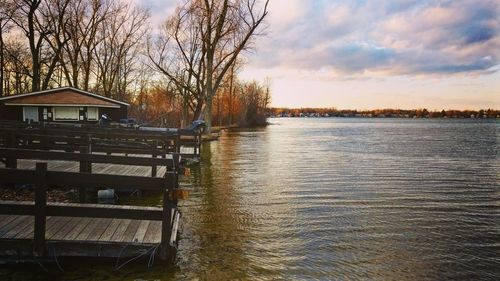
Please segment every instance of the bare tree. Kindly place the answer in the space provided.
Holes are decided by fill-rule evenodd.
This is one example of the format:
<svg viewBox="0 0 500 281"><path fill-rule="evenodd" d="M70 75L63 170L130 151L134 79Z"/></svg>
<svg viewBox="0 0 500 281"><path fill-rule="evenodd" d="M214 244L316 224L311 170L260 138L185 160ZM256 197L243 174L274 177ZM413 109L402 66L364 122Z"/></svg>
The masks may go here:
<svg viewBox="0 0 500 281"><path fill-rule="evenodd" d="M70 34L70 39L64 48L64 56L62 62L62 68L68 84L73 87L81 88L88 91L91 75L91 70L93 59L94 50L100 41L96 40L96 36L99 29L107 14L110 7L109 2L105 2L98 0L72 0L68 7L68 23L65 30Z"/></svg>
<svg viewBox="0 0 500 281"><path fill-rule="evenodd" d="M202 64L204 57L200 33L200 26L196 24L196 15L191 8L195 7L186 2L185 6L177 8L175 14L170 18L166 20L162 27L161 32L155 40L148 40L147 52L153 68L158 71L174 84L177 94L182 101L182 108L181 127L187 126L188 111L192 111L195 119L201 114L204 100L202 94L202 81L201 77L202 69Z"/></svg>
<svg viewBox="0 0 500 281"><path fill-rule="evenodd" d="M30 74L31 66L30 62L31 56L29 49L24 42L23 38L19 37L13 37L4 42L4 63L3 67L4 75L4 89L6 95L23 93L31 90L31 78Z"/></svg>
<svg viewBox="0 0 500 281"><path fill-rule="evenodd" d="M10 2L5 0L1 0L0 3L0 97L5 94L4 89L5 85L4 84L5 60L5 51L4 34L8 32L10 28L9 21L11 17L12 8Z"/></svg>
<svg viewBox="0 0 500 281"><path fill-rule="evenodd" d="M268 82L262 85L255 81L247 83L240 84L240 92L243 100L244 106L244 113L240 117L239 123L248 126L260 126L266 124L266 119L265 112L268 105L269 105L270 99L269 87Z"/></svg>
<svg viewBox="0 0 500 281"><path fill-rule="evenodd" d="M67 22L65 18L66 9L70 0L14 0L15 12L10 19L24 34L28 40L28 43L31 54L31 71L32 91L37 91L48 87L50 80L60 58L60 53L64 45L69 40L64 27ZM52 48L51 52L45 49Z"/></svg>
<svg viewBox="0 0 500 281"><path fill-rule="evenodd" d="M97 38L100 42L94 50L94 57L96 65L95 72L97 81L96 90L106 96L120 99L124 99L125 90L130 82L129 78L137 58L137 53L146 28L149 16L149 11L135 7L131 7L124 2L122 3L116 3L111 7L98 32Z"/></svg>
<svg viewBox="0 0 500 281"><path fill-rule="evenodd" d="M165 28L161 38L154 45L161 55L155 56L148 52L149 56L155 67L181 87L199 98L198 104L203 106L203 114L207 124L207 130L211 131L212 101L222 83L225 76L241 53L250 47L252 37L258 33L258 29L268 13L268 0L266 0L262 9L257 0L192 0L178 8L173 18L167 20ZM165 55L172 48L178 52L182 58L181 69L175 67L174 60ZM195 118L201 118L202 112L195 112ZM190 78L195 78L194 84Z"/></svg>
<svg viewBox="0 0 500 281"><path fill-rule="evenodd" d="M67 10L70 0L52 0L46 4L42 10L42 14L47 24L49 34L46 38L46 42L50 48L47 52L47 54L42 62L44 66L45 71L41 87L42 90L47 89L52 81L52 77L58 66L62 60L62 53L65 46L71 38L71 34L67 33L67 26L70 18L67 14ZM61 81L54 81L59 85Z"/></svg>

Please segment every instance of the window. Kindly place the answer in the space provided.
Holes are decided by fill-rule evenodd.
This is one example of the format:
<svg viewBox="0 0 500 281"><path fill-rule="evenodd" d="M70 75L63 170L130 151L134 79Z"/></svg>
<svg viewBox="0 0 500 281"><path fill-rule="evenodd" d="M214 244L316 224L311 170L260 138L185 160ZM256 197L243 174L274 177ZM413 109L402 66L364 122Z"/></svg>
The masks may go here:
<svg viewBox="0 0 500 281"><path fill-rule="evenodd" d="M79 119L79 108L75 107L54 107L54 120L59 121L78 121Z"/></svg>
<svg viewBox="0 0 500 281"><path fill-rule="evenodd" d="M97 121L98 119L98 108L96 107L88 107L87 110L87 120L92 121Z"/></svg>
<svg viewBox="0 0 500 281"><path fill-rule="evenodd" d="M38 122L38 107L23 107L23 121L31 121Z"/></svg>

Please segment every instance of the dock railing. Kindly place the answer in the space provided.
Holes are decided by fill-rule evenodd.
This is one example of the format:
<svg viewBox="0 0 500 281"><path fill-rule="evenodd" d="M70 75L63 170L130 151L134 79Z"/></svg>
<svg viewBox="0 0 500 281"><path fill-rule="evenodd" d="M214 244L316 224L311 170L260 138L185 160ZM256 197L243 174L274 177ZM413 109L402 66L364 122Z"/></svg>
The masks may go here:
<svg viewBox="0 0 500 281"><path fill-rule="evenodd" d="M180 129L170 130L163 130L160 128L155 128L158 130L141 130L140 128L104 127L94 125L39 123L30 123L10 121L0 121L0 146L4 145L5 139L1 138L1 135L16 134L21 141L18 143L24 145L29 145L33 148L43 149L48 146L55 145L66 145L66 149L72 150L72 146L83 146L92 144L94 148L93 151L105 150L111 153L140 153L145 149L156 148L159 154L179 153L185 158L200 158L201 136L201 131ZM187 153L181 150L182 147L191 148L194 153Z"/></svg>
<svg viewBox="0 0 500 281"><path fill-rule="evenodd" d="M0 202L0 214L9 215L27 215L34 216L34 229L33 250L36 256L44 256L47 250L45 237L47 216L110 218L146 220L158 220L162 222L161 232L160 255L161 259L167 259L172 243L175 239L176 233L172 233L174 218L173 213L178 203L172 195L178 187L178 172L174 170L166 172L163 178L118 175L65 172L47 170L47 163L36 163L36 170L24 170L8 168L0 168L0 184L13 184L18 183L31 184L35 186L35 197L34 204L24 202L4 201ZM61 203L47 204L47 197L46 192L47 186L55 185L65 188L84 188L102 186L119 190L130 187L163 192L163 204L161 210L150 208L126 206L128 208L121 208L114 206L93 205ZM91 161L98 161L100 156L96 158L92 156L82 156L81 160L86 157ZM3 149L3 155L10 155L11 151ZM114 163L116 158L110 157L109 161Z"/></svg>

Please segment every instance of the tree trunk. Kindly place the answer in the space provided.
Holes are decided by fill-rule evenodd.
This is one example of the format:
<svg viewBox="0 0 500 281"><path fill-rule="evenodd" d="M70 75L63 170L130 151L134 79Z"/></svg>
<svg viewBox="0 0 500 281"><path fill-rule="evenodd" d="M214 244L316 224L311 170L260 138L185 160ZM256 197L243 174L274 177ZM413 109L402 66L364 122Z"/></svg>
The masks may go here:
<svg viewBox="0 0 500 281"><path fill-rule="evenodd" d="M188 114L188 98L187 94L183 94L182 97L182 109L181 124L181 128L185 128L187 126Z"/></svg>
<svg viewBox="0 0 500 281"><path fill-rule="evenodd" d="M218 125L220 128L221 124L221 100L220 93L217 97L217 117Z"/></svg>
<svg viewBox="0 0 500 281"><path fill-rule="evenodd" d="M71 86L77 88L79 87L78 82L79 75L77 59L78 59L78 55L79 54L75 55L74 60L71 64L72 70L72 81Z"/></svg>
<svg viewBox="0 0 500 281"><path fill-rule="evenodd" d="M206 131L207 133L211 133L212 127L212 96L210 95L208 95L206 99L206 102L204 110L204 117L206 124Z"/></svg>
<svg viewBox="0 0 500 281"><path fill-rule="evenodd" d="M231 126L232 124L232 112L233 94L233 87L234 73L234 69L235 65L233 64L231 68L229 91L229 96L228 115L228 126Z"/></svg>
<svg viewBox="0 0 500 281"><path fill-rule="evenodd" d="M2 20L0 20L0 96L1 98L4 94L4 46L3 35Z"/></svg>
<svg viewBox="0 0 500 281"><path fill-rule="evenodd" d="M195 111L194 109L193 120L191 121L197 121L195 120L201 119L202 115L203 104L204 103L200 102L196 105Z"/></svg>
<svg viewBox="0 0 500 281"><path fill-rule="evenodd" d="M83 86L83 90L87 91L89 90L90 76L91 61L89 57L92 54L89 52L87 52L88 61L84 63L84 73Z"/></svg>
<svg viewBox="0 0 500 281"><path fill-rule="evenodd" d="M35 41L35 29L34 27L35 23L34 14L37 7L31 6L28 15L28 26L29 32L28 36L30 49L32 58L32 92L39 91L40 89L40 74L39 49ZM37 39L42 41L42 38Z"/></svg>
<svg viewBox="0 0 500 281"><path fill-rule="evenodd" d="M213 85L213 68L214 54L213 50L207 50L206 67L206 76L205 95L205 112L204 116L206 124L206 132L211 134L212 120L212 102L215 92Z"/></svg>

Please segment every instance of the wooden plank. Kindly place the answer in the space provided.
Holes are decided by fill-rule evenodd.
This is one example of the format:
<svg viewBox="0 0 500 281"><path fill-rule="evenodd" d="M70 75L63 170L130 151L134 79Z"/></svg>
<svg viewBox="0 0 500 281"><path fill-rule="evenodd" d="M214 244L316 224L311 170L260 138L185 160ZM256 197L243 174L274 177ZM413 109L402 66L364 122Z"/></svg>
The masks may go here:
<svg viewBox="0 0 500 281"><path fill-rule="evenodd" d="M132 241L136 241L140 243L142 243L144 239L145 235L151 221L147 220L142 220L144 221L141 221L138 227L137 231L134 236L132 240Z"/></svg>
<svg viewBox="0 0 500 281"><path fill-rule="evenodd" d="M86 174L63 172L49 171L47 174L47 181L49 184L78 187L103 187L119 189L138 188L145 190L159 191L163 189L165 184L165 180L161 178L142 177L134 176L115 175L95 174ZM0 176L2 170L0 168Z"/></svg>
<svg viewBox="0 0 500 281"><path fill-rule="evenodd" d="M133 242L133 238L136 232L137 232L137 228L139 227L140 221L136 220L132 220L128 226L126 230L123 234L122 237L119 237L115 238L119 241L128 242Z"/></svg>
<svg viewBox="0 0 500 281"><path fill-rule="evenodd" d="M98 225L101 221L103 219L90 219L90 221L86 226L75 238L75 240L81 240L79 241L85 240L89 237L92 232Z"/></svg>
<svg viewBox="0 0 500 281"><path fill-rule="evenodd" d="M33 218L29 216L20 216L19 219L15 225L13 225L11 229L2 235L1 239L11 239L14 237L24 228L30 224L33 224Z"/></svg>
<svg viewBox="0 0 500 281"><path fill-rule="evenodd" d="M69 233L78 225L83 218L69 218L69 220L65 225L65 226L58 231L49 239L54 240L65 240L65 238L67 235Z"/></svg>
<svg viewBox="0 0 500 281"><path fill-rule="evenodd" d="M81 205L71 204L64 204L66 205L54 206L47 206L47 215L52 215L65 214L65 216L78 217L107 218L137 219L162 220L162 212L161 208L147 207L135 207L121 206L113 208L109 206L104 207L100 206L98 207Z"/></svg>
<svg viewBox="0 0 500 281"><path fill-rule="evenodd" d="M56 160L80 162L101 163L109 164L130 165L139 166L143 165L145 166L158 165L173 166L173 161L170 159L146 157L139 157L107 155L82 153L74 153L55 151L49 151L30 149L0 148L0 157L12 157L18 159Z"/></svg>
<svg viewBox="0 0 500 281"><path fill-rule="evenodd" d="M54 220L53 223L50 228L47 228L46 235L47 236L45 236L47 240L51 239L68 224L70 223L72 218L68 217L58 217L58 219Z"/></svg>
<svg viewBox="0 0 500 281"><path fill-rule="evenodd" d="M33 202L21 201L4 201L0 200L0 213L6 215L10 214L13 215L33 215L34 213L34 204Z"/></svg>
<svg viewBox="0 0 500 281"><path fill-rule="evenodd" d="M118 227L113 235L110 239L110 241L122 241L123 236L125 232L131 223L132 222L136 220L124 219L120 225Z"/></svg>
<svg viewBox="0 0 500 281"><path fill-rule="evenodd" d="M4 238L2 237L7 234L10 231L23 222L27 216L15 216L14 220L3 226L1 230L0 231L0 238Z"/></svg>
<svg viewBox="0 0 500 281"><path fill-rule="evenodd" d="M15 239L33 239L34 235L34 223L30 225L29 226L23 233L16 235ZM55 217L47 217L47 221L46 223L48 228L50 225L51 221L55 219Z"/></svg>
<svg viewBox="0 0 500 281"><path fill-rule="evenodd" d="M47 223L46 236L47 238L47 234L52 233L54 232L54 228L58 226L59 226L59 221L60 221L64 218L57 216L49 216L51 217L47 217Z"/></svg>
<svg viewBox="0 0 500 281"><path fill-rule="evenodd" d="M20 239L20 237L22 237L30 235L33 240L34 234L34 230L35 226L34 219L33 217L29 217L30 223L22 227L22 229L19 229L19 232L11 237L13 239Z"/></svg>
<svg viewBox="0 0 500 281"><path fill-rule="evenodd" d="M96 225L96 226L85 240L90 241L98 241L100 237L108 226L111 223L112 219L104 218L102 219L97 219L101 221Z"/></svg>
<svg viewBox="0 0 500 281"><path fill-rule="evenodd" d="M2 227L2 228L0 231L0 238L4 238L5 237L3 236L8 237L6 236L9 231L14 228L23 220L22 216L15 216L14 220L13 220L9 223Z"/></svg>
<svg viewBox="0 0 500 281"><path fill-rule="evenodd" d="M142 242L145 243L160 243L161 241L161 235L162 223L157 221L152 221L149 225L143 240Z"/></svg>
<svg viewBox="0 0 500 281"><path fill-rule="evenodd" d="M66 240L74 240L87 226L91 221L93 219L89 218L81 218L80 223L79 223L63 238Z"/></svg>
<svg viewBox="0 0 500 281"><path fill-rule="evenodd" d="M30 170L11 169L7 168L1 168L0 171L0 183L9 184L15 184L20 183L31 184L35 182L35 175L34 171Z"/></svg>
<svg viewBox="0 0 500 281"><path fill-rule="evenodd" d="M111 223L108 226L98 240L101 241L109 241L113 235L116 231L118 227L121 223L121 220L119 219L112 219Z"/></svg>
<svg viewBox="0 0 500 281"><path fill-rule="evenodd" d="M163 189L166 183L164 178L157 178L134 176L115 175L93 174L83 174L71 172L47 171L47 184L51 185L80 187L105 187L118 189L139 188L145 190L159 191ZM18 169L14 170L10 169L0 168L0 183L10 184L21 183L29 184L31 183L35 183L35 171L31 170L22 170Z"/></svg>
<svg viewBox="0 0 500 281"><path fill-rule="evenodd" d="M0 232L1 230L1 229L15 219L17 217L14 215L0 215Z"/></svg>

